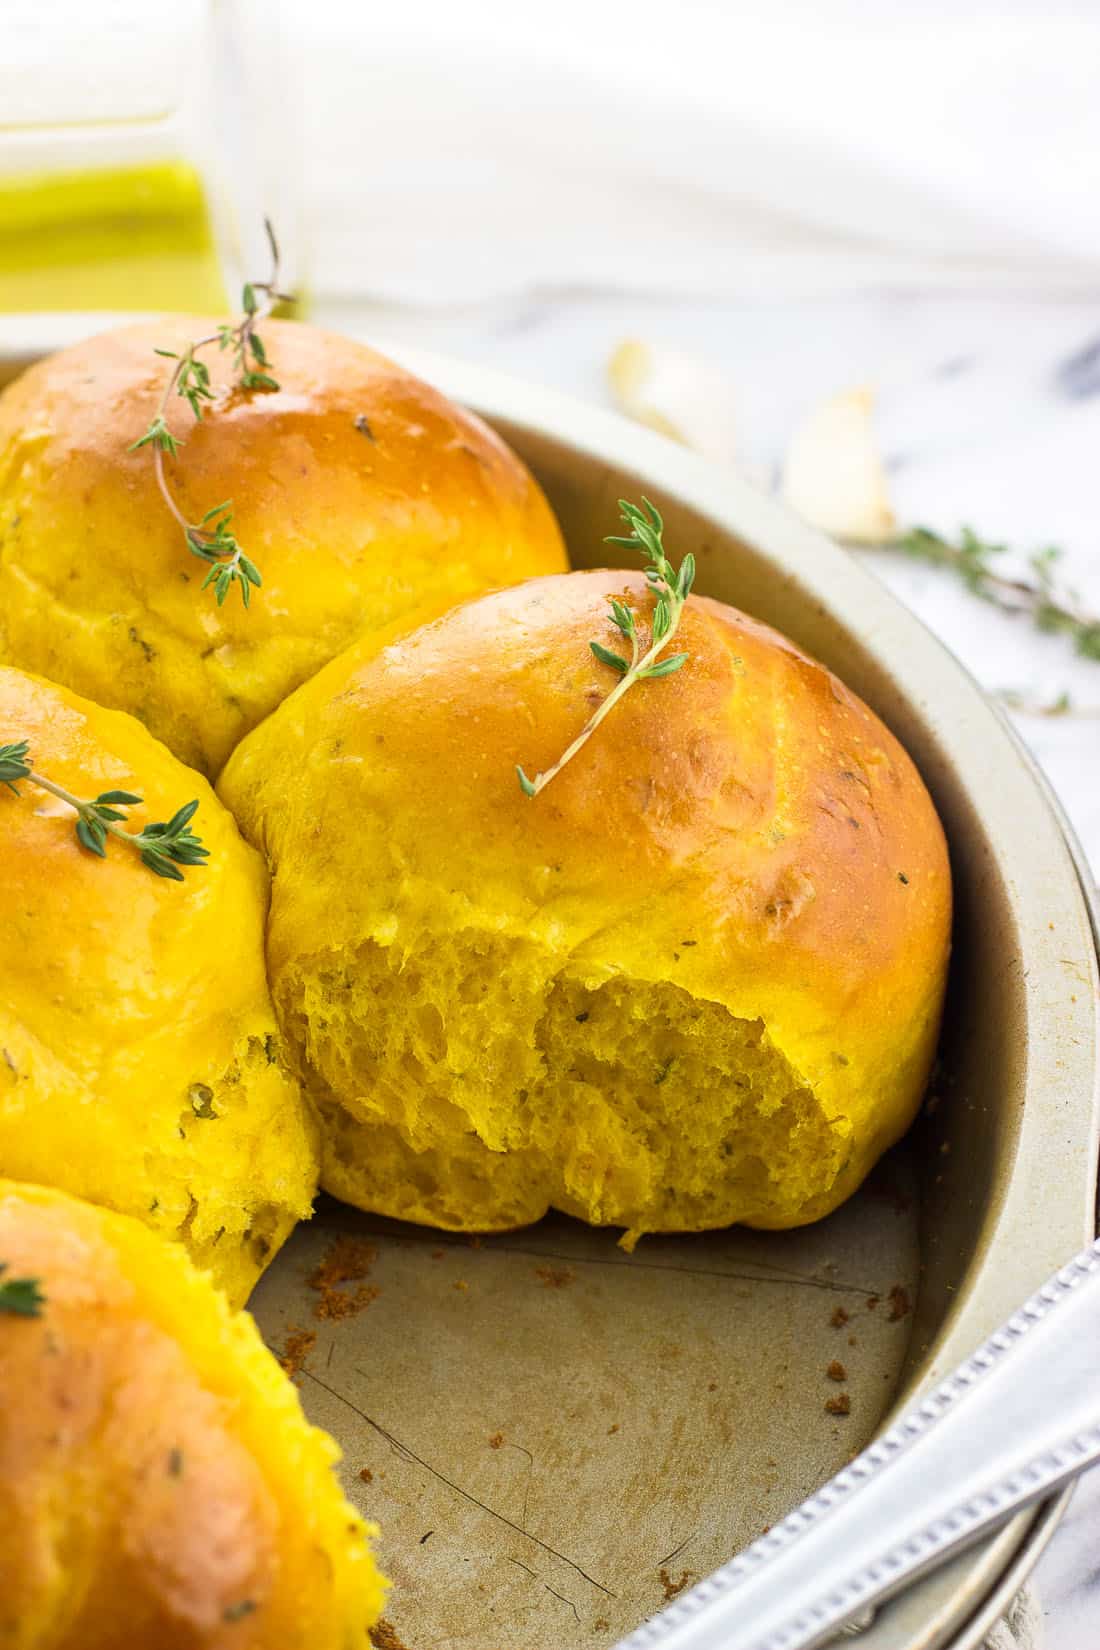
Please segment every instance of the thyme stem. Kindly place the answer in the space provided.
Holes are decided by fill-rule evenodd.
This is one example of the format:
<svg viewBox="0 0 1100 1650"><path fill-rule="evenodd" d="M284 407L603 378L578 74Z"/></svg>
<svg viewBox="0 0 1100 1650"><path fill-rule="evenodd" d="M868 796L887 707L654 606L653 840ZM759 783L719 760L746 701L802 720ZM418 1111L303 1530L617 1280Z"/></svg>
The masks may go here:
<svg viewBox="0 0 1100 1650"><path fill-rule="evenodd" d="M640 550L647 563L646 578L656 598L649 647L642 655L634 611L618 598L610 598L611 622L632 645L629 660L594 641L589 644L597 660L620 673L621 678L558 760L531 780L519 764L515 770L522 790L530 798L536 797L581 749L628 690L641 680L672 674L686 662L687 654L677 654L659 661L659 657L675 633L694 579L695 559L689 552L677 573L668 560L663 547L663 521L657 508L643 498L641 508L620 499L623 522L632 529L629 536L610 536L606 542Z"/></svg>
<svg viewBox="0 0 1100 1650"><path fill-rule="evenodd" d="M277 390L280 384L265 370L269 364L264 346L256 328L279 301L291 301L279 288L280 250L271 224L264 219L272 260L270 277L266 282L245 283L242 296L243 315L235 324L222 326L214 333L192 341L181 353L163 349L155 352L174 361L152 419L144 434L132 444L131 451L151 445L156 484L166 506L182 532L189 551L210 565L202 590L212 584L219 607L234 583L239 584L244 605L248 607L252 588L263 584L258 568L244 553L230 527L232 517L231 499L208 510L198 522L191 522L174 499L165 469L165 454L175 456L183 441L172 434L167 423L168 406L174 394L186 399L197 422L203 419L203 404L214 401L209 369L200 358L201 352L216 344L221 351L231 350L238 382L246 390Z"/></svg>
<svg viewBox="0 0 1100 1650"><path fill-rule="evenodd" d="M548 769L539 773L531 783L532 788L527 794L536 797L588 741L605 718L638 678L637 671L632 668L621 679L599 706L583 729L554 764ZM660 645L649 650L643 663L655 657Z"/></svg>
<svg viewBox="0 0 1100 1650"><path fill-rule="evenodd" d="M993 564L994 558L1005 553L1007 546L983 540L967 526L962 528L956 544L925 528L917 527L895 542L892 548L934 566L945 568L959 576L970 591L1007 614L1029 616L1040 630L1067 635L1081 656L1100 661L1100 617L1087 611L1072 594L1057 586L1054 567L1061 559L1061 551L1054 547L1041 548L1028 558L1034 580L1003 574Z"/></svg>
<svg viewBox="0 0 1100 1650"><path fill-rule="evenodd" d="M198 807L197 799L184 805L166 822L149 823L136 833L121 827L127 816L123 809L142 803L142 797L120 790L104 792L92 799L82 799L31 767L27 740L0 746L0 783L19 796L17 781L25 780L52 795L74 810L76 836L82 847L103 859L108 834L120 839L140 854L143 863L158 876L182 882L181 866L202 866L209 853L199 838L188 827Z"/></svg>
<svg viewBox="0 0 1100 1650"><path fill-rule="evenodd" d="M76 811L79 816L86 817L95 804L82 799L33 769L29 769L25 776L28 781L53 795ZM139 833L133 833L124 829L112 819L104 818L101 822L105 831L131 844L137 841Z"/></svg>

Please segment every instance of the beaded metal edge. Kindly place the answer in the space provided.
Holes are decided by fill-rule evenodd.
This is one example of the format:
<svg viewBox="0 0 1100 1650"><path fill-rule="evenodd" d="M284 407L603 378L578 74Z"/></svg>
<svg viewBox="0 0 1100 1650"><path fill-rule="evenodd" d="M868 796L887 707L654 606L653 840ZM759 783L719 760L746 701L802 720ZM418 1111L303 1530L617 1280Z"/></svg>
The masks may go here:
<svg viewBox="0 0 1100 1650"><path fill-rule="evenodd" d="M850 1464L767 1533L661 1613L636 1628L614 1650L650 1650L722 1596L735 1596L738 1587L771 1558L788 1549L836 1509L850 1494L906 1452L1083 1283L1100 1270L1099 1239L1045 1282L978 1350ZM1072 1435L1057 1448L1041 1451L1027 1465L888 1550L759 1643L759 1650L793 1650L820 1632L837 1631L842 1620L856 1616L901 1577L953 1552L970 1534L1064 1480L1075 1468L1100 1454L1099 1426Z"/></svg>

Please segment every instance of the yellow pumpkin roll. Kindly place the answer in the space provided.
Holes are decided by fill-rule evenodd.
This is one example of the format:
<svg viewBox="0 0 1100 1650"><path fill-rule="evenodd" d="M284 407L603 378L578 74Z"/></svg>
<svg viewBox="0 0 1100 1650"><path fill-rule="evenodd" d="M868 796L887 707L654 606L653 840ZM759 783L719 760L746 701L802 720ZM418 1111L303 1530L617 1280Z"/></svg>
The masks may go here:
<svg viewBox="0 0 1100 1650"><path fill-rule="evenodd" d="M54 1186L140 1218L166 1236L180 1239L239 1304L297 1220L309 1213L317 1174L316 1125L282 1057L265 975L262 937L268 885L263 866L205 780L181 764L135 720L14 669L0 668L0 745L22 752L2 765L11 785L0 787L0 1175ZM81 801L120 794L143 801L106 805L119 828L135 833L198 800L190 825L209 853L205 863L173 865L182 882L153 873L135 846L103 831L103 858L78 841L73 806L19 771L24 768Z"/></svg>
<svg viewBox="0 0 1100 1650"><path fill-rule="evenodd" d="M0 1641L12 1650L366 1650L385 1586L373 1563L368 1528L344 1499L332 1469L340 1453L330 1437L306 1423L294 1388L264 1346L249 1315L235 1312L181 1252L130 1219L41 1188L0 1182Z"/></svg>
<svg viewBox="0 0 1100 1650"><path fill-rule="evenodd" d="M559 775L533 800L520 789L515 769L549 770L619 678L589 647L622 645L607 603L615 597L648 634L654 597L641 575L602 570L541 579L477 600L390 644L363 643L329 666L241 744L221 780L221 794L276 873L267 936L275 1008L323 1121L323 1185L362 1208L456 1229L500 1229L535 1220L550 1206L630 1232L790 1226L822 1216L848 1196L916 1112L936 1043L949 946L950 880L943 831L913 762L876 716L829 672L774 631L709 598L689 597L674 642L688 659L673 675L635 683Z"/></svg>
<svg viewBox="0 0 1100 1650"><path fill-rule="evenodd" d="M201 423L177 394L168 399L167 429L184 444L163 459L167 489L189 523L231 502L231 531L263 578L246 609L235 584L220 607L202 584L209 568L194 556L158 488L152 446L129 450L150 426L174 364L155 350L184 351L189 341L217 331L215 319L176 316L115 330L70 347L33 366L0 395L0 659L52 678L106 705L133 712L186 763L215 775L239 737L362 632L432 614L469 595L567 566L559 529L537 483L508 447L476 417L366 346L308 325L268 319L259 328L274 392L236 386L231 351L204 350L213 401L200 400Z"/></svg>

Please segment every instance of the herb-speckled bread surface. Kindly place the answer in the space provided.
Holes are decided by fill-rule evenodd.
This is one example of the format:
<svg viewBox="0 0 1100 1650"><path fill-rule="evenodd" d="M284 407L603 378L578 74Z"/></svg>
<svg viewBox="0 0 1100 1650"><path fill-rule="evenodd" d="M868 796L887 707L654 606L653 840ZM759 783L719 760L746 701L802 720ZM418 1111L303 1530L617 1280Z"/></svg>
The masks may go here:
<svg viewBox="0 0 1100 1650"><path fill-rule="evenodd" d="M0 1282L33 1279L41 1298L36 1317L0 1311L0 1639L9 1650L311 1650L366 1650L385 1586L373 1563L368 1528L344 1499L332 1469L340 1454L330 1437L307 1424L294 1388L264 1346L248 1314L234 1312L182 1252L130 1219L41 1188L0 1181Z"/></svg>
<svg viewBox="0 0 1100 1650"><path fill-rule="evenodd" d="M192 825L210 852L206 864L185 868L183 883L153 875L130 846L110 837L102 859L78 844L72 808L25 779L0 791L0 905L4 913L4 943L0 950L0 1173L48 1184L138 1217L166 1236L180 1238L239 1305L298 1219L309 1214L317 1175L316 1124L283 1057L265 976L263 928L268 889L264 867L204 779L185 767L131 716L101 708L38 678L0 666L0 742L25 739L34 768L81 799L119 789L145 798L128 813L131 827L163 819L194 798L200 803Z"/></svg>

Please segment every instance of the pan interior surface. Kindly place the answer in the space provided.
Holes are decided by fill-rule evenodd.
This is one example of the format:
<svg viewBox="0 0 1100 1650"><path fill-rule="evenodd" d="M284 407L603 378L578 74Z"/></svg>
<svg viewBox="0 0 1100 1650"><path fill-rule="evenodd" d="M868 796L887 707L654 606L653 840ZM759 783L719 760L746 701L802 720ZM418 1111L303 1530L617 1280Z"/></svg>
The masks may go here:
<svg viewBox="0 0 1100 1650"><path fill-rule="evenodd" d="M769 1526L870 1440L895 1388L909 1339L919 1267L912 1166L903 1147L883 1163L857 1197L823 1223L784 1235L731 1230L691 1237L648 1237L627 1257L609 1233L554 1215L526 1231L472 1240L361 1216L330 1201L295 1235L251 1301L265 1338L277 1351L304 1354L297 1376L307 1412L342 1442L344 1485L352 1500L381 1525L380 1564L396 1585L386 1620L406 1650L569 1650L614 1642Z"/></svg>

